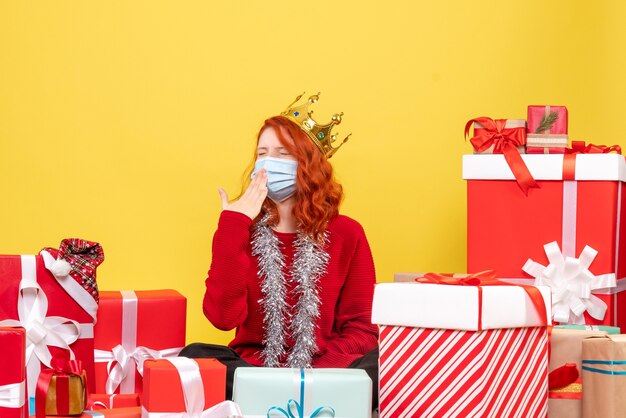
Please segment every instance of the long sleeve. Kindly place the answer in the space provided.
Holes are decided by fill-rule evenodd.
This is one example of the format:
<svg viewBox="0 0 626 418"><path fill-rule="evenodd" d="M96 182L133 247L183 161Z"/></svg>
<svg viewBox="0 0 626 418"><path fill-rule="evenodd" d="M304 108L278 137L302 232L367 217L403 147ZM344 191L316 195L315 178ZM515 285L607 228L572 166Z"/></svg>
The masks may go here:
<svg viewBox="0 0 626 418"><path fill-rule="evenodd" d="M212 260L206 283L206 290L203 302L203 310L205 315L214 326L221 330L230 330L240 325L248 315L247 291L247 276L250 265L249 249L251 220L247 216L237 212L225 210L221 213L217 229L213 237L212 250Z"/></svg>
<svg viewBox="0 0 626 418"><path fill-rule="evenodd" d="M370 248L361 225L354 223L354 232L357 238L354 251L349 266L345 282L341 290L335 311L335 319L334 328L337 335L327 343L325 352L314 360L314 366L321 367L346 367L357 358L375 348L377 344L378 330L376 326L371 323L371 314L373 295L375 283L375 268Z"/></svg>

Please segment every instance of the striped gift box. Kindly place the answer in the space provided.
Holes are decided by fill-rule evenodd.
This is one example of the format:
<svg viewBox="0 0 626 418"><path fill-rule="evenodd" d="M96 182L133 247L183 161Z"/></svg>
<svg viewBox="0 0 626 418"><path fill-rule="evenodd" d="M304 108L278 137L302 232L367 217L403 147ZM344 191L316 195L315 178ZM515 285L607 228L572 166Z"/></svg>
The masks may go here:
<svg viewBox="0 0 626 418"><path fill-rule="evenodd" d="M376 285L372 321L380 325L379 405L381 417L543 417L547 416L548 370L548 340L547 329L532 307L530 300L522 288L514 286L456 286L409 283L385 283ZM549 290L542 287L541 292L549 315Z"/></svg>

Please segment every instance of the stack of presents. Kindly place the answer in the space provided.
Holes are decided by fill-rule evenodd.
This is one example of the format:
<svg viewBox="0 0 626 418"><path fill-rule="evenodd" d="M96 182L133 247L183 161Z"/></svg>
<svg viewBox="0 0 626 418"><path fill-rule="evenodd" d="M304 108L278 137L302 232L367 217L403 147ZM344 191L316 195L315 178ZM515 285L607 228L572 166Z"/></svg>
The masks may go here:
<svg viewBox="0 0 626 418"><path fill-rule="evenodd" d="M599 417L626 417L626 336L619 333L626 324L626 249L619 239L626 236L626 163L619 147L588 144L568 140L567 108L558 106L529 106L527 120L477 118L469 121L465 129L476 152L463 158L463 176L467 181L467 270L466 274L397 273L394 282L376 285L371 321L380 326L379 417ZM176 357L185 344L186 299L174 290L96 292L95 270L105 257L99 244L75 239L63 241L59 249L47 248L35 256L0 256L0 418L67 416L135 418L142 417L273 417L302 418L306 417L371 418L371 379L361 370L239 368L235 374L234 402L225 401L225 367L214 359L189 359Z"/></svg>

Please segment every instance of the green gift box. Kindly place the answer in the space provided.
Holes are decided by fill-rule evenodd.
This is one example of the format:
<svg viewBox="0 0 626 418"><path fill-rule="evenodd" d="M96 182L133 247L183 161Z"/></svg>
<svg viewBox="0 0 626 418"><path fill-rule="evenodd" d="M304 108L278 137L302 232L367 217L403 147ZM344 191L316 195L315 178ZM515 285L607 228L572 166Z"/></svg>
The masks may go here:
<svg viewBox="0 0 626 418"><path fill-rule="evenodd" d="M239 405L245 418L288 417L307 418L312 417L325 418L329 417L340 418L370 418L372 410L372 381L364 370L354 369L334 369L330 368L316 369L241 367L236 369L234 378L233 401Z"/></svg>
<svg viewBox="0 0 626 418"><path fill-rule="evenodd" d="M607 326L585 325L558 325L553 328L560 329L572 329L576 330L597 331L603 331L610 335L615 335L620 334L620 327Z"/></svg>

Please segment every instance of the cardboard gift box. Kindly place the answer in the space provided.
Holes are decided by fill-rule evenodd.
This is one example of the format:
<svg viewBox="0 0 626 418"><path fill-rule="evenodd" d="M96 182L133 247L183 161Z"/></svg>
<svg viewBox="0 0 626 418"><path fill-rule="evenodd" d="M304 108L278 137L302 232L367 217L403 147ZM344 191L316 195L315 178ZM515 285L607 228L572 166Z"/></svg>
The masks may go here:
<svg viewBox="0 0 626 418"><path fill-rule="evenodd" d="M97 411L103 409L121 408L141 406L139 394L88 394L88 409Z"/></svg>
<svg viewBox="0 0 626 418"><path fill-rule="evenodd" d="M332 416L336 418L370 418L372 409L372 381L364 370L352 369L337 369L329 368L319 369L273 368L237 368L235 372L233 392L233 399L240 407L242 412L246 418L275 417L290 413L298 417L306 418L319 415L321 417Z"/></svg>
<svg viewBox="0 0 626 418"><path fill-rule="evenodd" d="M26 336L24 328L0 327L0 417L5 418L25 418L28 414L28 407L26 389L25 356Z"/></svg>
<svg viewBox="0 0 626 418"><path fill-rule="evenodd" d="M467 272L477 272L489 268L496 270L500 277L528 283L545 283L553 288L554 320L561 323L582 323L592 325L609 325L623 327L626 323L626 293L620 291L626 287L626 246L620 246L619 237L626 236L626 222L622 215L626 207L624 188L626 177L626 164L623 156L614 154L526 155L522 156L532 175L540 187L525 195L521 193L504 158L498 155L464 155L463 160L463 178L467 180Z"/></svg>
<svg viewBox="0 0 626 418"><path fill-rule="evenodd" d="M99 320L95 327L95 393L121 393L126 394L141 393L143 362L148 359L176 356L185 345L186 331L186 298L175 290L154 290L150 291L102 291L100 295Z"/></svg>
<svg viewBox="0 0 626 418"><path fill-rule="evenodd" d="M372 322L380 325L379 400L380 417L439 416L506 416L515 414L526 417L546 416L547 409L548 375L548 334L546 324L550 323L550 294L548 288L501 285L470 285L477 282L476 276L458 279L460 285L420 283L381 283L376 285L373 304Z"/></svg>
<svg viewBox="0 0 626 418"><path fill-rule="evenodd" d="M583 397L583 417L591 417L614 418L626 416L626 364L626 335L621 334L585 339L582 344L582 376L584 384Z"/></svg>
<svg viewBox="0 0 626 418"><path fill-rule="evenodd" d="M580 375L582 366L582 344L584 339L594 337L603 337L609 334L606 331L597 329L573 329L559 326L553 328L550 338L550 354L549 371L551 372L568 364L575 364L579 375ZM549 391L548 413L551 418L578 418L582 417L582 399L584 388L583 382L579 378L565 386Z"/></svg>
<svg viewBox="0 0 626 418"><path fill-rule="evenodd" d="M36 393L36 417L42 418L48 415L60 416L75 415L80 415L87 405L86 374L80 361L72 360L67 360L63 358L53 358L51 362L52 369L47 369L42 371L38 379Z"/></svg>
<svg viewBox="0 0 626 418"><path fill-rule="evenodd" d="M144 418L157 417L169 413L185 413L196 416L225 400L226 382L226 367L215 359L190 359L182 357L175 357L158 360L147 360L144 365L144 375L142 401L144 412Z"/></svg>
<svg viewBox="0 0 626 418"><path fill-rule="evenodd" d="M526 141L526 136L525 121L521 120L511 120L501 119L495 120L485 117L475 118L468 121L465 127L465 138L469 135L470 129L473 124L474 128L474 135L470 140L474 148L474 152L480 154L502 154L514 177L518 185L524 193L528 193L529 189L537 187L535 180L533 178L520 154L524 152Z"/></svg>
<svg viewBox="0 0 626 418"><path fill-rule="evenodd" d="M94 364L93 327L97 313L98 305L93 296L67 273L54 275L50 270L56 261L55 257L48 251L41 251L39 255L0 256L0 326L23 326L27 331L26 353L28 393L30 397L35 397L35 387L40 371L50 366L50 362L53 357L63 357L68 359L73 355L82 362L88 376L92 377Z"/></svg>

